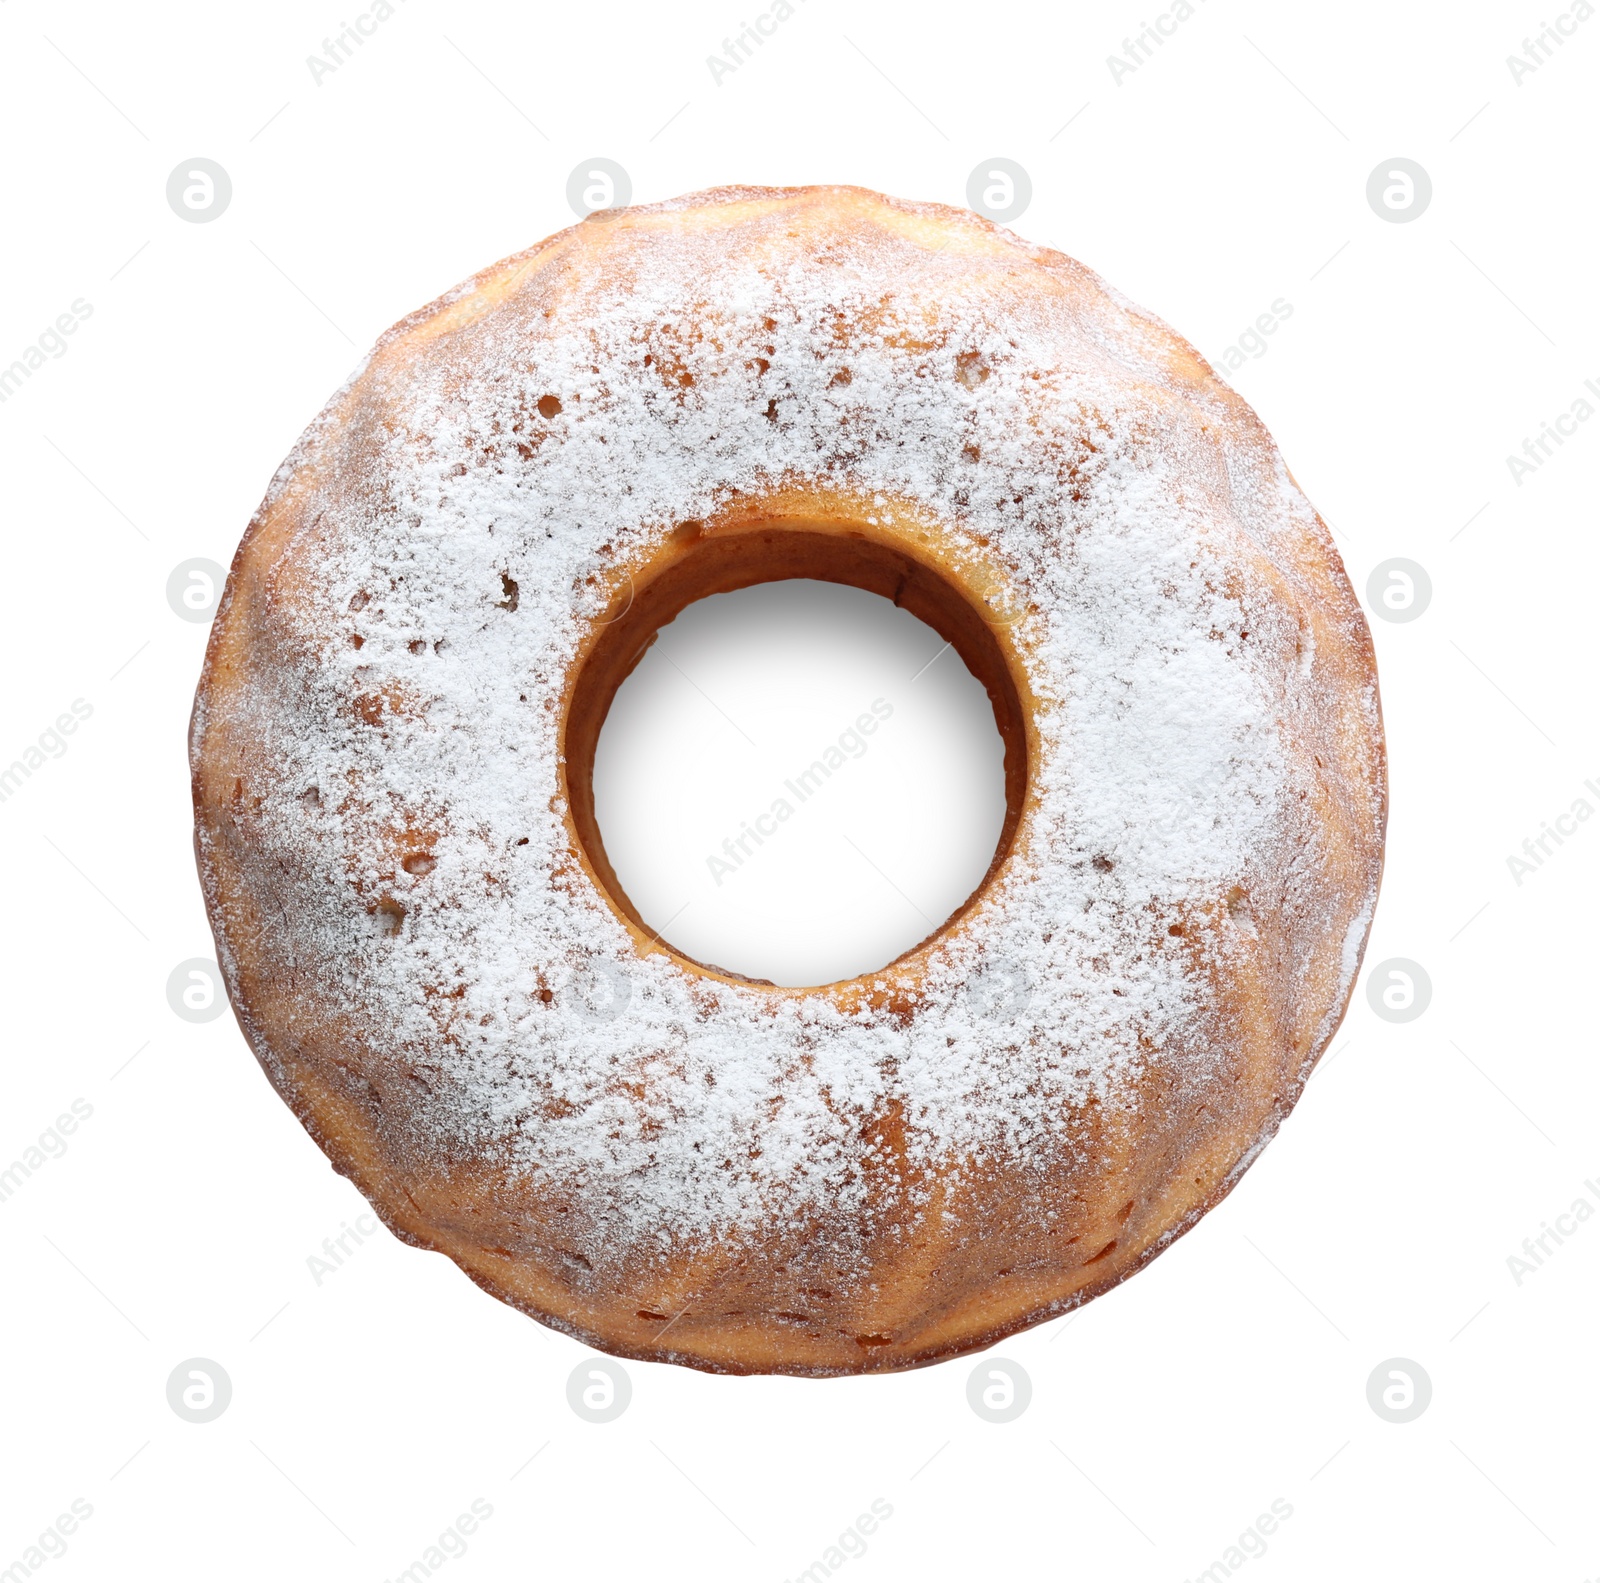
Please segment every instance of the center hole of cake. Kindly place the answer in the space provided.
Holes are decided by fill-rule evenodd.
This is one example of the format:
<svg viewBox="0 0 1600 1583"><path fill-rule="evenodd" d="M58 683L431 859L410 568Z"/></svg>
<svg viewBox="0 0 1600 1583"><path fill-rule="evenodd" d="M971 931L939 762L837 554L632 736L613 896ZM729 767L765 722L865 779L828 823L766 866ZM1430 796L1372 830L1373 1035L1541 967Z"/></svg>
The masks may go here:
<svg viewBox="0 0 1600 1583"><path fill-rule="evenodd" d="M678 951L707 965L786 986L821 985L876 971L936 932L979 886L996 852L1006 818L1005 752L989 697L952 646L927 624L877 594L840 584L793 578L704 597L667 624L617 691L598 738L593 773L595 819L618 881L647 927Z"/></svg>

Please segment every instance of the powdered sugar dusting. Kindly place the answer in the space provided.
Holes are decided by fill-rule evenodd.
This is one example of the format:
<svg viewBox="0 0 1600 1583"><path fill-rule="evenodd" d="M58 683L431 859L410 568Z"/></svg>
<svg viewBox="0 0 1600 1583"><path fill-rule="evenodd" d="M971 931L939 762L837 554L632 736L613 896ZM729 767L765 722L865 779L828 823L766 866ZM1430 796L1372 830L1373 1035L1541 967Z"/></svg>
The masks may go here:
<svg viewBox="0 0 1600 1583"><path fill-rule="evenodd" d="M1155 1062L1197 1081L1217 1056L1216 961L1198 962L1182 926L1274 881L1286 907L1318 904L1292 873L1319 840L1296 734L1325 711L1286 580L1320 527L1265 441L1240 422L1221 386L1168 371L1170 336L1075 266L974 221L958 246L863 222L821 257L788 257L781 222L752 209L736 229L673 227L669 204L586 230L601 252L535 251L507 291L459 294L450 327L419 346L400 374L378 356L343 427L311 434L298 459L317 538L304 589L281 613L280 662L240 705L269 749L276 779L258 788L258 832L308 995L361 1030L369 1078L407 1074L397 1147L466 1152L564 1186L589 1251L789 1223L821 1207L859 1214L881 1146L870 1124L896 1107L904 1117L907 1181L981 1160L1047 1158L1085 1105L1135 1105L1137 1078ZM572 857L558 778L558 700L607 571L639 562L675 525L797 481L889 502L936 520L950 545L998 568L1027 611L1015 629L1038 707L1039 760L1014 854L976 913L920 960L916 1014L701 978L660 953L645 957Z"/></svg>

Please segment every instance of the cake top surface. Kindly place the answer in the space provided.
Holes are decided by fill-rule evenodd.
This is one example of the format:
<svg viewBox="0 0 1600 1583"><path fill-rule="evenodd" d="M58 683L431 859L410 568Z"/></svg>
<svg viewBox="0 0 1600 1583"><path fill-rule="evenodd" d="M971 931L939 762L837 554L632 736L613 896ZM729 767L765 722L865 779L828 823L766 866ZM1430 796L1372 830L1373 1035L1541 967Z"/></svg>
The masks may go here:
<svg viewBox="0 0 1600 1583"><path fill-rule="evenodd" d="M1317 887L1316 773L1307 744L1346 729L1318 669L1311 606L1332 546L1255 418L1174 335L1075 264L966 214L831 188L800 208L768 192L731 189L590 221L484 274L390 333L285 465L263 512L294 511L283 557L296 576L260 633L261 662L225 707L261 746L258 830L311 1018L332 1004L354 1029L400 1147L470 1154L569 1188L595 1247L744 1232L869 1200L885 1148L874 1122L901 1116L909 1176L1050 1156L1090 1110L1111 1125L1153 1064L1182 1081L1204 1081L1224 1026L1215 968L1256 936L1244 896L1311 920L1332 904ZM560 697L609 570L639 562L680 522L712 518L729 503L792 487L828 490L872 518L933 521L949 553L996 567L1022 614L1012 629L1038 706L1030 802L1011 857L962 926L917 954L914 1017L838 997L705 979L663 954L644 956L572 855L558 769Z"/></svg>

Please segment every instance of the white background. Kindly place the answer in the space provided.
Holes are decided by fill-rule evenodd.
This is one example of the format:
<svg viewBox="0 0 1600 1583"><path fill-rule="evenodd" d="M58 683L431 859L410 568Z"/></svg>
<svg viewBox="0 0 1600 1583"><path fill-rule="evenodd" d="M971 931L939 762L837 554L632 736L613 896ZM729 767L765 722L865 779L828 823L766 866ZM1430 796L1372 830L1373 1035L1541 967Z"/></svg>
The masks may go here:
<svg viewBox="0 0 1600 1583"><path fill-rule="evenodd" d="M987 693L938 632L881 596L848 586L797 578L703 599L666 626L619 689L602 729L595 759L595 811L608 859L647 927L696 960L787 986L818 985L874 972L933 933L979 887L994 856L1006 815L1003 748Z"/></svg>
<svg viewBox="0 0 1600 1583"><path fill-rule="evenodd" d="M4 231L0 353L8 361L81 296L94 315L0 410L6 549L0 760L10 761L79 696L93 717L0 811L6 878L0 1164L17 1156L78 1096L94 1115L1 1206L0 1570L78 1496L94 1508L46 1577L393 1579L476 1497L494 1509L447 1577L794 1578L876 1497L894 1508L848 1579L1032 1575L1178 1582L1198 1575L1276 1497L1294 1509L1246 1576L1572 1580L1600 1573L1595 1487L1600 1221L1590 1221L1519 1287L1505 1260L1600 1177L1593 974L1599 829L1590 822L1519 888L1505 859L1600 777L1593 699L1596 423L1517 487L1504 458L1597 379L1593 133L1600 18L1516 87L1505 60L1544 15L1530 5L1201 3L1159 54L1116 87L1105 59L1153 10L1118 4L937 9L804 0L754 60L715 86L705 58L751 11L718 4L583 9L403 0L357 57L314 87L305 59L350 11L328 5L0 7ZM1410 625L1375 623L1394 781L1388 868L1369 959L1414 958L1433 978L1429 1011L1405 1026L1379 1021L1361 994L1296 1113L1230 1199L1147 1271L1075 1316L1004 1343L1034 1382L1027 1413L993 1426L967 1408L968 1363L853 1381L731 1380L635 1364L631 1407L611 1425L580 1422L564 1393L582 1349L490 1300L443 1260L373 1237L318 1286L306 1260L364 1208L268 1089L228 1017L196 1027L167 1009L167 974L211 948L192 867L183 734L206 631L168 610L167 574L189 556L226 562L275 465L380 330L466 275L568 223L567 174L597 154L625 165L640 201L725 182L846 182L959 204L976 163L1003 154L1030 171L1035 196L1015 229L1085 260L1216 360L1280 296L1295 312L1236 378L1335 531L1355 584L1394 555L1430 570L1433 605ZM198 154L229 170L234 200L214 224L183 224L165 203L168 172ZM1435 197L1415 223L1384 224L1365 202L1368 172L1395 155L1425 166ZM228 1370L234 1401L212 1424L182 1422L164 1398L173 1365L200 1354ZM1423 1417L1395 1426L1368 1409L1367 1375L1394 1355L1423 1364L1435 1390Z"/></svg>

